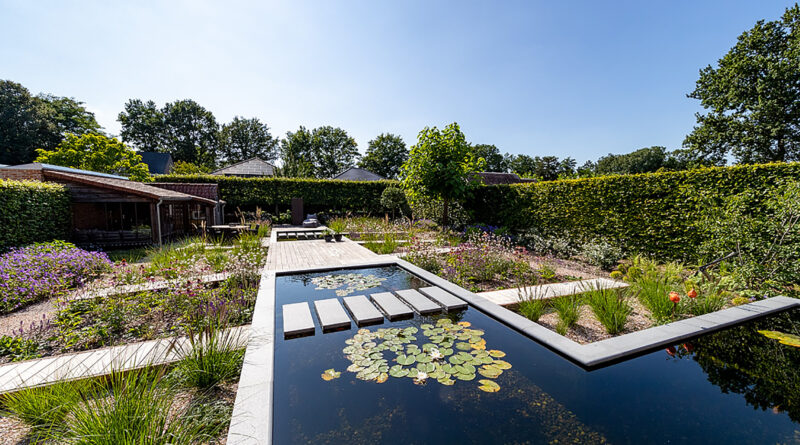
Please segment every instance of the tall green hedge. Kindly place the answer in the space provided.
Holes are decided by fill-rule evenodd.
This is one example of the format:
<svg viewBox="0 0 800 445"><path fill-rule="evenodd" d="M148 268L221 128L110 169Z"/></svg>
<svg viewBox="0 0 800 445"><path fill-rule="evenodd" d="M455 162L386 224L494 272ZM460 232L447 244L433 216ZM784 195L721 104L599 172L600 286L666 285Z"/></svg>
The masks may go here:
<svg viewBox="0 0 800 445"><path fill-rule="evenodd" d="M600 237L615 241L627 251L653 254L666 258L689 260L697 259L697 247L704 240L698 224L710 208L720 204L725 197L749 190L754 191L757 196L784 179L800 180L800 163L772 164L708 168L687 171L615 176L524 184L481 187L466 204L476 222L507 226L516 230L533 229L545 234L559 234L581 242Z"/></svg>
<svg viewBox="0 0 800 445"><path fill-rule="evenodd" d="M220 198L226 201L228 209L238 207L251 209L257 206L269 211L277 207L282 211L290 208L292 198L303 198L305 208L310 211L331 209L348 211L369 212L383 212L380 201L382 192L387 186L398 186L398 181L349 181L293 178L246 178L226 176L202 175L166 175L157 177L158 182L218 183Z"/></svg>
<svg viewBox="0 0 800 445"><path fill-rule="evenodd" d="M56 184L31 181L0 180L0 251L4 251L12 247L56 239L67 239L71 222L70 202L68 192L64 186Z"/></svg>

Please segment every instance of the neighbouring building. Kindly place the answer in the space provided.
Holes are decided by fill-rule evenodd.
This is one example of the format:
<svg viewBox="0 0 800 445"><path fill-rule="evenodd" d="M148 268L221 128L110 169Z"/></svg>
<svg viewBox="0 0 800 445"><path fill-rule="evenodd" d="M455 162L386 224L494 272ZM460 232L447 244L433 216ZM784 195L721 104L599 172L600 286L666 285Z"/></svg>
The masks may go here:
<svg viewBox="0 0 800 445"><path fill-rule="evenodd" d="M210 173L213 175L245 177L270 177L275 175L275 166L272 164L257 157L255 157L244 161L241 161L217 170Z"/></svg>
<svg viewBox="0 0 800 445"><path fill-rule="evenodd" d="M149 173L152 175L162 175L171 173L174 164L172 156L168 153L148 152L140 152L142 160L148 167Z"/></svg>
<svg viewBox="0 0 800 445"><path fill-rule="evenodd" d="M125 177L40 163L33 163L0 168L0 179L33 180L64 184L70 193L72 216L72 241L81 245L91 244L109 247L116 247L155 244L198 233L203 226L210 226L220 222L224 203L218 199L216 184L196 184L142 183L129 180Z"/></svg>
<svg viewBox="0 0 800 445"><path fill-rule="evenodd" d="M376 181L385 180L386 178L374 173L367 170L355 167L350 167L344 171L332 177L331 179L336 180L359 181Z"/></svg>

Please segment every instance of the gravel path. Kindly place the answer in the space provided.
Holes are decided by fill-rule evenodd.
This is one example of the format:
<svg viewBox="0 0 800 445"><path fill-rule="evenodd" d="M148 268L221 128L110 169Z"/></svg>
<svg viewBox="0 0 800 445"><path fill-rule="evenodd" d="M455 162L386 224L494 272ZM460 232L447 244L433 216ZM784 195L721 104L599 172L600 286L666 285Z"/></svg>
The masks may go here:
<svg viewBox="0 0 800 445"><path fill-rule="evenodd" d="M0 336L5 335L13 335L14 331L18 331L22 327L27 331L32 323L38 323L45 317L51 321L56 314L56 307L54 302L50 300L46 300L29 306L23 309L6 315L0 316Z"/></svg>

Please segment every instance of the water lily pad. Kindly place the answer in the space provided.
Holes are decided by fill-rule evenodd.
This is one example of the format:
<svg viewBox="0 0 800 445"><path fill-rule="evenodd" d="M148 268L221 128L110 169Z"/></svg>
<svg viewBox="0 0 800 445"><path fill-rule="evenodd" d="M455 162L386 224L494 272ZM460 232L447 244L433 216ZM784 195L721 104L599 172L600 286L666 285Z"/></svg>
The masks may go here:
<svg viewBox="0 0 800 445"><path fill-rule="evenodd" d="M453 349L449 348L442 348L444 349L439 349L439 352L444 356L449 356L453 354Z"/></svg>
<svg viewBox="0 0 800 445"><path fill-rule="evenodd" d="M505 352L498 350L489 350L488 353L491 357L497 358L501 358L505 356L506 355Z"/></svg>
<svg viewBox="0 0 800 445"><path fill-rule="evenodd" d="M437 382L441 384L446 386L450 386L454 384L455 382L456 381L448 377L443 377L438 379L437 378Z"/></svg>
<svg viewBox="0 0 800 445"><path fill-rule="evenodd" d="M456 374L455 377L460 380L466 381L470 381L474 379L475 379L476 375L474 374L467 374L459 373L461 374Z"/></svg>
<svg viewBox="0 0 800 445"><path fill-rule="evenodd" d="M399 368L393 367L389 370L388 374L393 377L398 378L408 376L409 372L409 370L404 368Z"/></svg>
<svg viewBox="0 0 800 445"><path fill-rule="evenodd" d="M364 368L354 363L347 367L347 371L352 372L358 372L364 369Z"/></svg>
<svg viewBox="0 0 800 445"><path fill-rule="evenodd" d="M493 365L494 366L500 369L507 370L505 369L509 369L513 366L511 364L505 361L501 360L494 360Z"/></svg>
<svg viewBox="0 0 800 445"><path fill-rule="evenodd" d="M415 356L411 355L405 356L407 355L398 355L396 359L397 363L405 366L410 365L416 362L416 360Z"/></svg>
<svg viewBox="0 0 800 445"><path fill-rule="evenodd" d="M421 328L425 330L430 330L434 328L434 325L425 323L427 324L421 324L420 327Z"/></svg>
<svg viewBox="0 0 800 445"><path fill-rule="evenodd" d="M500 386L495 382L491 380L478 380L481 384L478 388L483 391L485 392L492 393L496 392L500 390Z"/></svg>
<svg viewBox="0 0 800 445"><path fill-rule="evenodd" d="M341 373L336 371L332 368L327 370L326 370L321 374L321 378L326 381L329 381L340 377Z"/></svg>
<svg viewBox="0 0 800 445"><path fill-rule="evenodd" d="M416 358L417 362L424 363L428 363L432 361L432 359L428 354L424 353L419 353L421 354L416 355Z"/></svg>
<svg viewBox="0 0 800 445"><path fill-rule="evenodd" d="M466 363L462 365L461 366L465 373L472 374L474 374L476 371L476 367L471 364Z"/></svg>
<svg viewBox="0 0 800 445"><path fill-rule="evenodd" d="M790 346L796 347L800 347L800 336L795 335L778 331L760 330L757 332L771 339L779 340L779 343Z"/></svg>
<svg viewBox="0 0 800 445"><path fill-rule="evenodd" d="M492 366L486 367L488 366L485 366L478 369L478 373L485 377L490 378L496 378L504 372L500 369Z"/></svg>
<svg viewBox="0 0 800 445"><path fill-rule="evenodd" d="M388 378L388 374L384 372L382 372L377 376L376 381L378 383L384 383Z"/></svg>
<svg viewBox="0 0 800 445"><path fill-rule="evenodd" d="M413 334L417 333L419 330L417 327L411 326L404 329L404 330L406 333Z"/></svg>
<svg viewBox="0 0 800 445"><path fill-rule="evenodd" d="M442 319L437 320L437 325L441 326L442 325L448 325L452 324L452 321L450 319L444 318L440 318Z"/></svg>
<svg viewBox="0 0 800 445"><path fill-rule="evenodd" d="M471 325L471 323L466 321L462 321L457 323L459 326L468 327L472 326Z"/></svg>
<svg viewBox="0 0 800 445"><path fill-rule="evenodd" d="M455 365L459 365L463 363L464 361L461 357L457 356L451 356L448 361L452 364Z"/></svg>
<svg viewBox="0 0 800 445"><path fill-rule="evenodd" d="M469 350L472 348L470 344L468 343L460 342L455 344L456 349L465 350L463 351Z"/></svg>

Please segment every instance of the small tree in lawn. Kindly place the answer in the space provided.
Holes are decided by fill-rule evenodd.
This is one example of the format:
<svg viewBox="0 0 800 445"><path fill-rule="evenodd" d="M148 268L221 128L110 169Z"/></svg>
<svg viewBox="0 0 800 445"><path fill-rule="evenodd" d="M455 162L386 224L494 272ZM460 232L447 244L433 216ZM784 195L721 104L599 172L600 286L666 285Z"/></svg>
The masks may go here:
<svg viewBox="0 0 800 445"><path fill-rule="evenodd" d="M392 210L392 219L395 219L395 211L401 208L406 202L405 192L400 187L386 187L382 193L381 198L381 204L384 208Z"/></svg>
<svg viewBox="0 0 800 445"><path fill-rule="evenodd" d="M409 158L403 166L401 176L403 185L412 204L429 199L437 199L443 202L442 224L448 226L448 210L450 202L464 200L472 187L478 184L477 172L481 171L485 162L482 158L476 158L470 145L456 122L440 130L436 127L423 129L419 134L417 144L412 146Z"/></svg>

